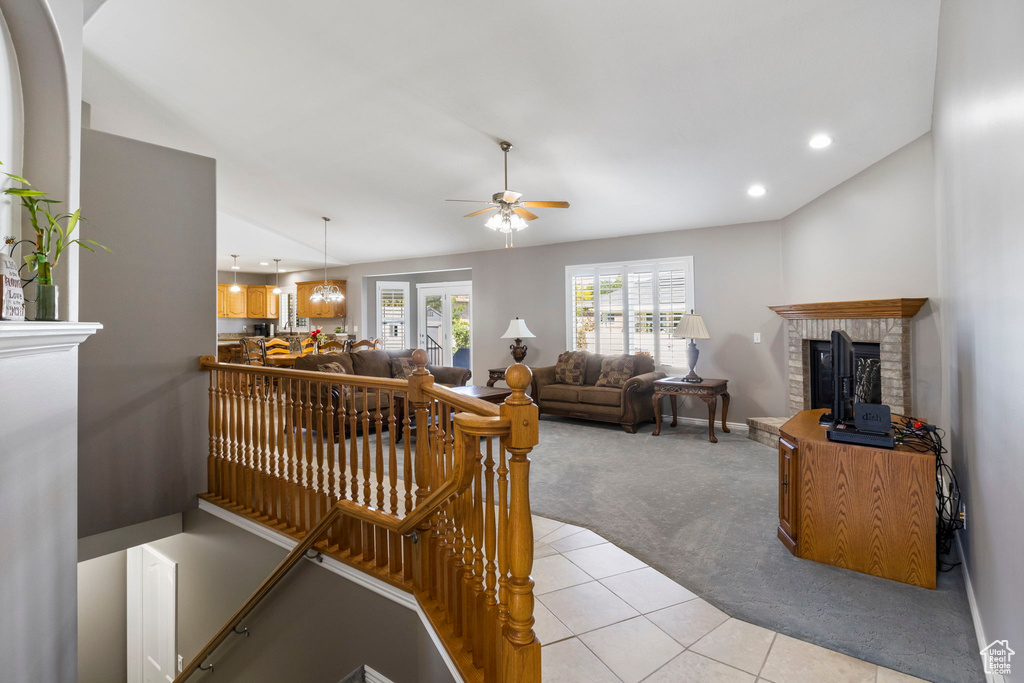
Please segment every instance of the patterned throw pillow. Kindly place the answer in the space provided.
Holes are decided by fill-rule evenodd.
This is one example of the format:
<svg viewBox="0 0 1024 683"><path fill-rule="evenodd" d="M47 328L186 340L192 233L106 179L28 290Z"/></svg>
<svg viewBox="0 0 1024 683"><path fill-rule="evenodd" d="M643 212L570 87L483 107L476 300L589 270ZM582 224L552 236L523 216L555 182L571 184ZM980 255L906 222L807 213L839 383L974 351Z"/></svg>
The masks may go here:
<svg viewBox="0 0 1024 683"><path fill-rule="evenodd" d="M348 374L341 363L337 362L323 364L318 366L319 372L324 372L338 374Z"/></svg>
<svg viewBox="0 0 1024 683"><path fill-rule="evenodd" d="M633 376L635 360L632 356L627 355L625 356L609 357L602 360L600 376L595 385L598 387L609 387L620 388Z"/></svg>
<svg viewBox="0 0 1024 683"><path fill-rule="evenodd" d="M400 357L391 359L392 376L396 379L408 380L411 375L415 372L416 366L410 357Z"/></svg>
<svg viewBox="0 0 1024 683"><path fill-rule="evenodd" d="M555 382L559 384L580 385L584 384L584 376L586 361L586 351L565 351L559 355L558 359L555 366Z"/></svg>

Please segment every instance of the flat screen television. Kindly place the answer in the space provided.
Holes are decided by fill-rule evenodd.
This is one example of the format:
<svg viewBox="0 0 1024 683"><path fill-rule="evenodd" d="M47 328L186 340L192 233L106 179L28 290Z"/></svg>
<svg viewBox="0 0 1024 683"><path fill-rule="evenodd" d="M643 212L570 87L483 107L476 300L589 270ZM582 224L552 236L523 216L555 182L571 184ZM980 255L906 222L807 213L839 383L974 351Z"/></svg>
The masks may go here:
<svg viewBox="0 0 1024 683"><path fill-rule="evenodd" d="M854 420L854 407L856 387L855 373L856 363L854 344L848 334L842 331L832 330L830 339L831 347L833 393L832 412L824 414L821 419L821 424L852 424Z"/></svg>

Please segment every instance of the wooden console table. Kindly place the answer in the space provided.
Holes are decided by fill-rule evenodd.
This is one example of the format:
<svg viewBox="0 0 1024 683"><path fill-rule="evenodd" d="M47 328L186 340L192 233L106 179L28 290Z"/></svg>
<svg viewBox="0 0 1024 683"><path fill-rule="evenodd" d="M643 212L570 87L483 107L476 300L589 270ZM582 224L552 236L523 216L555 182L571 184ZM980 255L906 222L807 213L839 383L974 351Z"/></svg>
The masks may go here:
<svg viewBox="0 0 1024 683"><path fill-rule="evenodd" d="M694 396L699 398L707 404L709 413L709 442L718 443L715 433L714 423L718 396L722 397L723 408L722 417L722 430L727 433L731 432L727 426L727 415L730 399L727 387L727 379L705 379L698 383L685 382L675 378L667 378L654 381L654 391L652 399L656 425L653 435L658 436L661 431L662 419L661 415L660 400L662 396L669 396L672 410L672 421L671 426L675 427L677 423L677 396Z"/></svg>
<svg viewBox="0 0 1024 683"><path fill-rule="evenodd" d="M936 464L934 454L917 452L902 445L889 449L827 441L824 428L818 421L824 410L803 410L780 428L779 453L779 538L792 555L877 576L932 589L936 588L936 519L935 498Z"/></svg>

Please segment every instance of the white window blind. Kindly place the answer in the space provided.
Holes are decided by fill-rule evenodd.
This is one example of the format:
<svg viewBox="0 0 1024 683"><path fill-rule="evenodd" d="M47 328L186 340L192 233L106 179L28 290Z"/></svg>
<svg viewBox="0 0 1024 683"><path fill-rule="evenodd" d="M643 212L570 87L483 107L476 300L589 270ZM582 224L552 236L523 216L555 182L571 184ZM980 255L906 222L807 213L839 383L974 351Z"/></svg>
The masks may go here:
<svg viewBox="0 0 1024 683"><path fill-rule="evenodd" d="M656 364L678 367L685 367L685 340L672 338L672 334L682 315L694 306L692 291L692 256L669 260L571 266L566 268L568 344L570 348L586 349L602 354L645 353L653 356Z"/></svg>
<svg viewBox="0 0 1024 683"><path fill-rule="evenodd" d="M384 350L400 350L409 348L410 344L408 338L410 325L409 316L409 282L377 282L378 333L383 342Z"/></svg>

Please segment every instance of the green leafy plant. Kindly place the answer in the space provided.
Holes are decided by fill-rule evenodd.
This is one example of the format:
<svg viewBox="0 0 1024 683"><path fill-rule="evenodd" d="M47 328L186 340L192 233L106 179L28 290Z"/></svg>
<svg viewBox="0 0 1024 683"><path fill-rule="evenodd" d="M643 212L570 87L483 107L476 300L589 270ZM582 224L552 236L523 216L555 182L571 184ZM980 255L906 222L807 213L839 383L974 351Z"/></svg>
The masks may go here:
<svg viewBox="0 0 1024 683"><path fill-rule="evenodd" d="M94 253L96 247L110 253L110 249L93 240L71 236L80 223L84 222L80 208L71 213L50 212L61 201L47 198L48 193L36 188L25 178L9 173L3 173L22 187L9 187L2 190L2 194L18 198L26 211L31 225L35 233L35 250L24 258L30 269L37 274L38 284L52 284L52 269L58 264L61 254L73 244L77 244L82 248Z"/></svg>
<svg viewBox="0 0 1024 683"><path fill-rule="evenodd" d="M468 306L467 302L459 302L453 301L452 308L452 332L454 343L454 350L466 348L470 347L470 327L468 322L464 318L465 313Z"/></svg>

